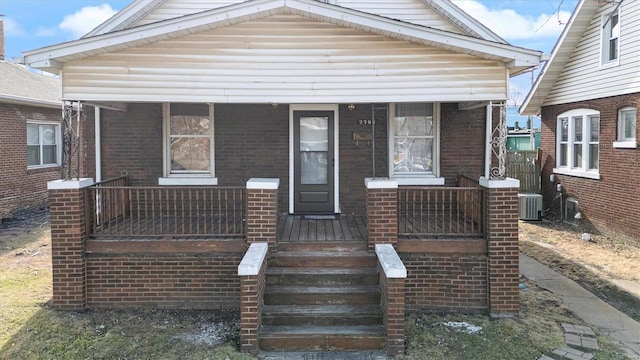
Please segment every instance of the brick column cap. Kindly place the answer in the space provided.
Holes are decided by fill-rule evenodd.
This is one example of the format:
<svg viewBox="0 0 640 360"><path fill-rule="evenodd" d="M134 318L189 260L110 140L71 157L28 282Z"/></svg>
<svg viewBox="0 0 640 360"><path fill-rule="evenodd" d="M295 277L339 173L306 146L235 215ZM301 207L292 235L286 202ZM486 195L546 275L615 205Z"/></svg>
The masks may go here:
<svg viewBox="0 0 640 360"><path fill-rule="evenodd" d="M391 244L375 244L375 251L378 258L381 266L387 278L407 278L407 270L399 256Z"/></svg>
<svg viewBox="0 0 640 360"><path fill-rule="evenodd" d="M493 189L510 188L519 188L520 181L518 179L508 178L500 180L496 179L488 179L485 177L480 177L479 182L480 186L487 188Z"/></svg>
<svg viewBox="0 0 640 360"><path fill-rule="evenodd" d="M247 189L261 190L276 190L279 188L280 178L252 178L247 181L246 186Z"/></svg>
<svg viewBox="0 0 640 360"><path fill-rule="evenodd" d="M81 178L78 180L59 180L51 181L47 183L47 190L67 190L80 189L91 186L94 184L93 178Z"/></svg>
<svg viewBox="0 0 640 360"><path fill-rule="evenodd" d="M397 189L398 187L398 181L386 178L365 178L365 185L367 189Z"/></svg>
<svg viewBox="0 0 640 360"><path fill-rule="evenodd" d="M255 276L259 274L259 273L268 251L268 243L264 242L258 243L252 243L238 266L238 276Z"/></svg>

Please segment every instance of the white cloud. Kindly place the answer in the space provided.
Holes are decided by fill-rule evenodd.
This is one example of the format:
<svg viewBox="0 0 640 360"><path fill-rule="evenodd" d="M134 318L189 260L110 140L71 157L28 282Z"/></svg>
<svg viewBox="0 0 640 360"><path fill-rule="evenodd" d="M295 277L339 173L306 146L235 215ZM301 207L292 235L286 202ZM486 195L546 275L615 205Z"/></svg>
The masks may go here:
<svg viewBox="0 0 640 360"><path fill-rule="evenodd" d="M549 14L541 13L537 17L522 15L511 9L500 9L496 10L490 9L476 0L452 0L456 5L496 33L500 36L508 40L518 39L547 38L557 38L563 30L566 23L571 15L571 13L566 11L560 11L559 14Z"/></svg>
<svg viewBox="0 0 640 360"><path fill-rule="evenodd" d="M19 23L12 19L7 17L3 18L5 36L8 37L16 37L21 36L25 34L25 32L23 28Z"/></svg>
<svg viewBox="0 0 640 360"><path fill-rule="evenodd" d="M60 29L71 32L76 37L80 37L92 30L97 26L108 19L116 13L109 4L104 4L97 6L90 6L84 7L73 14L65 16L63 20L59 25Z"/></svg>
<svg viewBox="0 0 640 360"><path fill-rule="evenodd" d="M41 37L54 37L58 35L58 33L57 28L52 28L38 27L36 30L36 36Z"/></svg>

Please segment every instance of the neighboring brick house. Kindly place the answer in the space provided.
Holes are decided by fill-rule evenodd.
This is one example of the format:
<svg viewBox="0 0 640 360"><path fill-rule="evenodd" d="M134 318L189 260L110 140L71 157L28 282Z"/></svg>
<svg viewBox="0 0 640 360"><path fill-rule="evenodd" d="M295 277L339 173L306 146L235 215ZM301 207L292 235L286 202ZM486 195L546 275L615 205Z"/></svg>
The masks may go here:
<svg viewBox="0 0 640 360"><path fill-rule="evenodd" d="M130 307L190 308L241 308L243 349L386 348L391 354L404 348L404 315L411 311L483 312L499 316L519 314L518 279L517 180L500 178L500 164L493 151L505 155L506 125L504 103L508 96L508 78L538 65L542 53L510 45L447 0L401 0L379 6L366 1L264 0L238 1L138 0L79 40L25 52L25 64L63 75L62 98L85 108L84 136L95 137L95 151L86 150L80 179L50 183L55 308L64 309ZM488 136L497 128L504 133L504 138Z"/></svg>
<svg viewBox="0 0 640 360"><path fill-rule="evenodd" d="M545 207L552 215L567 221L583 224L604 233L631 239L640 244L640 166L640 150L638 146L638 109L640 102L640 0L627 0L620 2L580 1L569 23L521 109L523 114L542 116L542 185Z"/></svg>
<svg viewBox="0 0 640 360"><path fill-rule="evenodd" d="M36 74L24 67L4 60L3 47L0 45L0 152L2 156L0 163L0 220L11 217L16 211L27 208L38 208L46 205L48 195L47 182L60 178L61 144L61 115L62 103L59 97L60 83L58 78ZM0 44L3 40L0 31Z"/></svg>

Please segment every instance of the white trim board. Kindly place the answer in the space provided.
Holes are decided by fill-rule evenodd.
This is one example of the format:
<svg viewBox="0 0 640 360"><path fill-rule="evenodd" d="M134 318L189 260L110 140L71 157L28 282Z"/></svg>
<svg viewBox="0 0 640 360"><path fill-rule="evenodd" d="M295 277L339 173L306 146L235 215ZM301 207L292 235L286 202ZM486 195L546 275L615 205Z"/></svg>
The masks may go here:
<svg viewBox="0 0 640 360"><path fill-rule="evenodd" d="M335 161L334 170L334 213L340 213L339 198L340 189L339 176L340 171L339 152L339 104L292 104L289 108L289 213L294 213L294 187L295 183L294 174L294 119L293 115L294 111L334 111L334 157Z"/></svg>

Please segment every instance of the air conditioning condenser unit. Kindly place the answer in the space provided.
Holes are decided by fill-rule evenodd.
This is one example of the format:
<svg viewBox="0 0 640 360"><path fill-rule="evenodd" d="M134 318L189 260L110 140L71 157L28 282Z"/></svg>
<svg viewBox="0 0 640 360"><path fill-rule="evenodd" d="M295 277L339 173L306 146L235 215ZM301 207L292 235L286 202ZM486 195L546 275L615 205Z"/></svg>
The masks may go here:
<svg viewBox="0 0 640 360"><path fill-rule="evenodd" d="M542 220L542 195L538 194L518 194L519 220Z"/></svg>

